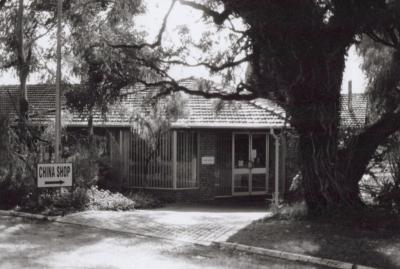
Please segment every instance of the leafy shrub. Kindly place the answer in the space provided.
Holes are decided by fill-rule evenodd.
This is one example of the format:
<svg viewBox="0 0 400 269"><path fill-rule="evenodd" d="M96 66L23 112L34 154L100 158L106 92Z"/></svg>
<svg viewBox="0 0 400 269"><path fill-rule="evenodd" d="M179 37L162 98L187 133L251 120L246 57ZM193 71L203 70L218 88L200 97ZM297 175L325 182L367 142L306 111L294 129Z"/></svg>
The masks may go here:
<svg viewBox="0 0 400 269"><path fill-rule="evenodd" d="M146 209L157 208L162 207L163 203L163 202L152 194L143 192L132 192L127 195L127 196L134 201L135 201L135 208L140 209Z"/></svg>
<svg viewBox="0 0 400 269"><path fill-rule="evenodd" d="M113 193L108 190L100 190L94 186L87 191L88 195L89 201L86 207L91 210L133 210L135 207L135 202L129 198L124 196L120 193Z"/></svg>
<svg viewBox="0 0 400 269"><path fill-rule="evenodd" d="M304 192L302 184L302 176L300 172L298 172L292 179L288 190L284 197L285 201L289 204L295 204L300 202L304 200Z"/></svg>
<svg viewBox="0 0 400 269"><path fill-rule="evenodd" d="M111 161L109 157L103 157L98 160L99 173L98 171L98 180L97 184L100 189L107 189L111 191L120 191L122 188L122 178L121 174L122 168L122 162L118 160L115 160Z"/></svg>
<svg viewBox="0 0 400 269"><path fill-rule="evenodd" d="M17 130L11 127L7 117L1 116L0 119L0 208L11 208L17 205L20 205L26 202L35 190L34 177L34 164L36 164L38 159L38 154L34 150L38 148L32 139L24 137L25 140L21 141L19 136ZM22 143L25 141L30 141L30 148L26 145Z"/></svg>
<svg viewBox="0 0 400 269"><path fill-rule="evenodd" d="M298 202L291 204L284 204L278 207L273 203L270 205L270 209L274 216L275 217L282 219L286 219L290 220L295 219L302 219L306 217L308 212L307 209L305 202L304 201L302 202Z"/></svg>
<svg viewBox="0 0 400 269"><path fill-rule="evenodd" d="M98 166L96 160L96 153L90 153L88 149L83 146L77 145L72 155L68 157L67 162L73 162L73 172L74 186L84 188L89 188L97 184Z"/></svg>
<svg viewBox="0 0 400 269"><path fill-rule="evenodd" d="M380 166L376 169L375 173L371 173L369 176L365 176L361 184L361 189L365 200L385 210L395 214L400 214L400 147L399 143L393 143L385 153L385 157L382 161Z"/></svg>
<svg viewBox="0 0 400 269"><path fill-rule="evenodd" d="M85 208L89 201L89 199L86 188L78 187L72 191L72 195L70 191L61 191L59 195L54 196L52 203L55 208L64 209L68 209L72 211L85 209Z"/></svg>
<svg viewBox="0 0 400 269"><path fill-rule="evenodd" d="M386 181L374 199L374 200L377 204L379 206L392 212L396 214L400 214L400 183L391 181L393 182Z"/></svg>
<svg viewBox="0 0 400 269"><path fill-rule="evenodd" d="M33 181L32 183L32 178L28 177L23 177L22 173L18 172L17 174L13 175L9 175L2 177L0 175L0 208L8 209L13 207L17 205L21 205L27 202L35 189Z"/></svg>

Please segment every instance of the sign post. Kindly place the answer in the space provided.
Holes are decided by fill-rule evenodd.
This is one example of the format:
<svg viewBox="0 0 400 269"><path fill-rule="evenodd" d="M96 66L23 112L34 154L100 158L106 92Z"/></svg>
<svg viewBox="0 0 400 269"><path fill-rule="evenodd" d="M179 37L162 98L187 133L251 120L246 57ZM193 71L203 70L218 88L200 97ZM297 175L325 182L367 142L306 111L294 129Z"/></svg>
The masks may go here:
<svg viewBox="0 0 400 269"><path fill-rule="evenodd" d="M38 164L37 171L37 182L38 188L42 188L65 187L72 187L72 163L48 163L46 164Z"/></svg>

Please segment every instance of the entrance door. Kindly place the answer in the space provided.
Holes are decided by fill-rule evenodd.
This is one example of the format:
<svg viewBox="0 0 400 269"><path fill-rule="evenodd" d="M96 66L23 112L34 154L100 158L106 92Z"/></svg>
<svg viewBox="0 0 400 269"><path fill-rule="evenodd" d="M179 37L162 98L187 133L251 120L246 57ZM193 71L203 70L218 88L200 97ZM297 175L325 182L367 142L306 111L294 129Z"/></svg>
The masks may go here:
<svg viewBox="0 0 400 269"><path fill-rule="evenodd" d="M268 138L266 133L235 133L233 136L233 174L232 191L233 195L248 195L265 194L267 186L267 143Z"/></svg>

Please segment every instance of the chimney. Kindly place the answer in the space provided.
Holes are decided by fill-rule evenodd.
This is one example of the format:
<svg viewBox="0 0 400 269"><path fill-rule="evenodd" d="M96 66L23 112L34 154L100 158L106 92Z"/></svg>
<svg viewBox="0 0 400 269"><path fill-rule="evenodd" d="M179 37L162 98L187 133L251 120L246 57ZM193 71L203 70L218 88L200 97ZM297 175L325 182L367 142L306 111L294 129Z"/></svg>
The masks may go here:
<svg viewBox="0 0 400 269"><path fill-rule="evenodd" d="M348 83L348 109L351 113L353 111L352 102L352 80L349 80Z"/></svg>

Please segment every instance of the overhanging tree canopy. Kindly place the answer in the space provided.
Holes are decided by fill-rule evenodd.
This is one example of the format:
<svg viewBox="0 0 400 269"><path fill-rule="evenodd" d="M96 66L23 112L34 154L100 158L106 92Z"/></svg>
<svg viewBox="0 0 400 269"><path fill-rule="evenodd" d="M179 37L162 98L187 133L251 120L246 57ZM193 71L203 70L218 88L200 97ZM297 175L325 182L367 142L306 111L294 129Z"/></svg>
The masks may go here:
<svg viewBox="0 0 400 269"><path fill-rule="evenodd" d="M345 147L339 146L339 126L340 94L346 54L349 47L360 42L365 35L384 46L391 46L396 52L398 48L400 14L399 5L396 1L374 0L323 0L279 1L269 0L249 1L227 0L214 0L192 1L172 1L172 6L178 2L203 12L206 21L221 28L229 29L236 37L226 51L217 57L202 60L197 63L189 62L176 50L174 54L167 50L160 61L163 65L155 69L166 79L148 84L165 85L165 92L182 91L207 97L218 97L230 100L247 100L259 97L265 97L275 100L286 109L290 117L290 122L299 134L301 169L306 200L310 210L330 209L346 207L353 208L361 205L358 183L377 146L383 142L385 138L400 128L400 110L397 102L387 109L371 124L353 136ZM207 85L195 92L179 85L178 81L168 75L168 65L173 64L192 66L205 66L213 72L224 72L244 63L248 62L251 66L252 71L248 80L239 81L235 92L219 92ZM108 45L120 49L140 49L144 47L154 48L162 44L162 26L157 42L150 44L141 44L129 43ZM237 30L232 22L236 18L240 18L246 26L245 30ZM399 80L385 78L387 90L398 85ZM388 72L396 72L397 58L393 52L393 60ZM205 38L199 46L208 52L209 39ZM232 72L228 72L226 77L229 79Z"/></svg>

